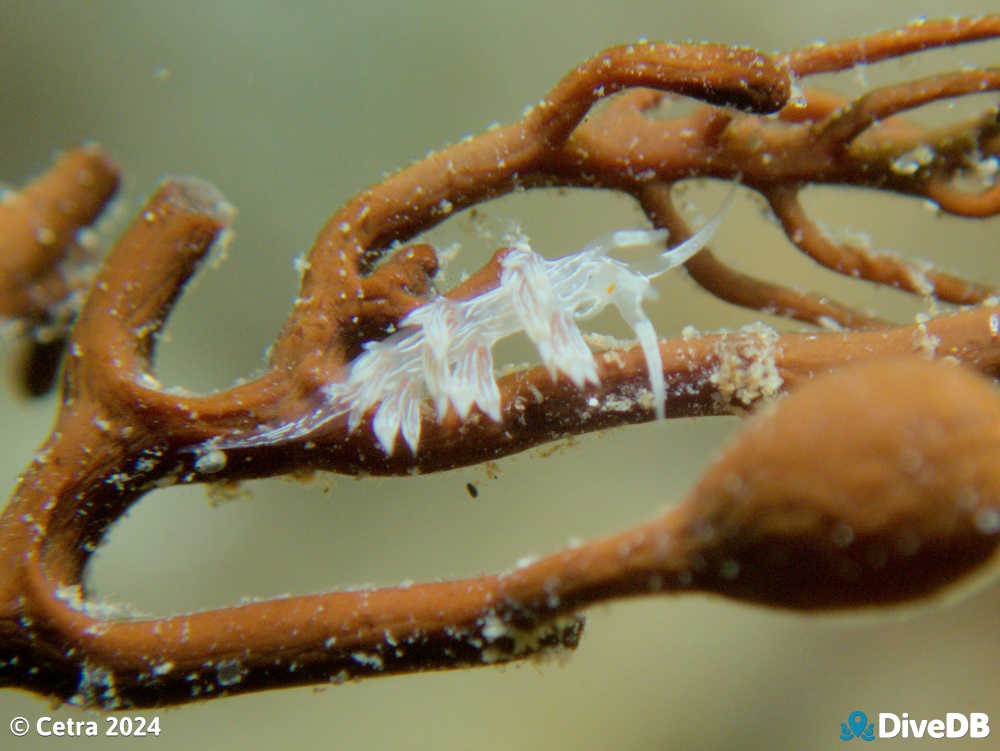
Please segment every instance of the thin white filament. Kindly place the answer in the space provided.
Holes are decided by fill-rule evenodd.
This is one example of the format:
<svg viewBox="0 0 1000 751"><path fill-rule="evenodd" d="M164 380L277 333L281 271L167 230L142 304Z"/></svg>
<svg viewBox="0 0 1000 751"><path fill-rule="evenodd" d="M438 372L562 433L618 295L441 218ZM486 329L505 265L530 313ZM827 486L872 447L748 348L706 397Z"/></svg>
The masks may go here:
<svg viewBox="0 0 1000 751"><path fill-rule="evenodd" d="M321 407L298 421L218 443L217 448L233 448L294 439L307 435L338 416L347 415L349 432L357 431L370 409L377 407L370 426L384 454L393 455L399 434L414 455L419 448L422 402L430 396L439 422L451 408L464 421L475 406L492 421L502 421L500 393L493 372L492 348L497 341L523 331L534 342L543 364L554 379L563 374L579 389L600 384L595 360L575 321L595 316L612 303L635 333L646 362L655 415L661 419L665 413L666 390L656 330L642 308L643 301L657 296L649 281L680 265L704 247L718 229L735 193L734 189L714 217L683 243L631 264L608 255L613 251L649 245L663 247L669 234L666 230L633 229L617 231L593 240L579 252L552 261L541 257L524 242L515 243L502 260L499 286L465 302L439 296L412 311L399 322L397 331L384 340L367 342L345 380L325 386Z"/></svg>

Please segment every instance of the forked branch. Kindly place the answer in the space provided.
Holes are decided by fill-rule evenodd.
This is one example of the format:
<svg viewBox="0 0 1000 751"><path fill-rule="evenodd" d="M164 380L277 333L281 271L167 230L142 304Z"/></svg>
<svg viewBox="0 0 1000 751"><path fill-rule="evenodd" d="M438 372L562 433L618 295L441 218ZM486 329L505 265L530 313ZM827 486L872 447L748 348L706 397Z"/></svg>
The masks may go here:
<svg viewBox="0 0 1000 751"><path fill-rule="evenodd" d="M880 256L826 237L797 201L805 184L857 185L935 201L945 212L986 218L1000 210L1000 124L995 106L971 122L929 131L901 117L923 103L1000 88L996 69L965 70L873 91L853 102L809 89L790 100L794 79L925 50L1000 36L1000 15L918 24L844 43L817 45L774 58L743 48L644 42L610 49L579 65L520 121L441 150L358 194L333 216L315 241L292 313L272 349L268 370L253 381L205 397L167 393L155 380L152 361L156 335L187 280L230 223L233 211L212 187L193 179L164 182L106 258L73 330L57 426L17 485L0 523L0 683L103 709L163 705L264 688L505 661L578 642L583 621L578 609L600 600L656 592L703 591L784 608L831 609L908 602L985 571L1000 540L1000 405L988 380L1000 374L1000 315L988 284L957 278L897 257ZM751 410L789 391L794 393L754 420L680 505L643 526L555 554L511 572L465 580L303 596L163 618L108 619L91 609L79 585L89 556L123 512L151 489L177 483L231 481L310 469L377 474L426 472L482 462L572 434L666 417ZM963 306L922 324L900 325L728 268L704 247L684 264L704 289L727 302L842 331L779 334L765 326L657 341L640 307L648 279L683 258L677 248L657 256L654 272L636 273L595 245L560 266L541 261L526 245L506 248L456 289L435 298L436 255L427 244L388 250L464 208L517 189L559 185L619 190L635 198L653 223L681 242L691 234L671 201L672 184L689 176L737 180L766 197L792 243L830 270ZM48 273L75 226L88 222L114 186L110 169L57 221L21 214L27 228L5 253L1 309L22 319L47 315ZM489 347L471 335L489 327L486 300L492 313L516 310L547 364L494 380ZM591 354L582 347L574 318L612 301L637 331L639 346ZM666 96L690 96L706 104L688 116L661 120L651 110ZM392 376L372 365L403 362L403 345L423 346L418 375ZM556 270L572 269L585 293L568 309ZM979 191L958 189L955 178L973 171L983 179ZM450 359L460 337L469 339L461 359ZM623 91L589 119L595 102ZM0 212L0 237L15 219Z"/></svg>

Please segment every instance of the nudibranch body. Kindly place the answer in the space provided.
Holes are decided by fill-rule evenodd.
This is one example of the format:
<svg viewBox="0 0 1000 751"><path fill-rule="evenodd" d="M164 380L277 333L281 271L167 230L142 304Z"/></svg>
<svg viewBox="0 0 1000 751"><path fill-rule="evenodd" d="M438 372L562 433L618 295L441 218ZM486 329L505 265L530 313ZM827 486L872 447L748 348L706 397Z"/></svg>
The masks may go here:
<svg viewBox="0 0 1000 751"><path fill-rule="evenodd" d="M493 421L501 422L501 400L494 374L492 347L500 340L523 331L534 344L552 378L563 374L580 389L600 383L594 358L575 321L595 316L612 303L635 333L645 357L656 415L663 418L666 391L655 329L642 308L643 301L657 297L650 281L685 261L706 245L720 224L730 197L716 216L685 242L632 264L609 256L611 251L648 245L662 247L668 236L667 230L620 230L596 239L576 253L548 261L524 242L516 242L502 258L499 285L471 299L458 301L440 295L413 310L398 323L396 331L383 340L366 342L363 352L352 362L347 379L325 386L321 406L300 420L249 435L236 436L218 443L219 448L236 448L295 439L312 432L336 417L347 415L349 433L358 430L371 408L376 408L370 426L385 455L393 455L399 434L414 455L419 448L422 402L430 396L440 421L451 407L464 420L475 406Z"/></svg>

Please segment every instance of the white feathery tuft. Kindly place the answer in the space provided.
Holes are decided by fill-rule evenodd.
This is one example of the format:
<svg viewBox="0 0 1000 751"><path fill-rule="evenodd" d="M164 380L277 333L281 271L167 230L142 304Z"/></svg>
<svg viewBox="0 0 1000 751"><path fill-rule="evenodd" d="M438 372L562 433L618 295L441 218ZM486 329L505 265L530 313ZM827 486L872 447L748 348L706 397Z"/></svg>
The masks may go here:
<svg viewBox="0 0 1000 751"><path fill-rule="evenodd" d="M463 421L476 405L490 420L501 422L501 399L493 371L492 348L497 341L522 331L532 340L553 379L563 373L577 388L599 384L596 363L575 321L596 315L613 303L636 336L646 361L656 416L664 417L666 392L656 331L642 308L643 301L657 296L649 281L682 263L706 245L720 224L734 194L734 190L716 215L685 242L631 265L608 255L611 251L645 245L662 246L668 237L667 230L620 230L593 240L579 252L552 261L541 257L523 239L515 242L502 260L499 286L467 301L453 301L441 295L412 311L398 323L397 331L384 340L366 342L363 353L355 359L345 380L325 386L323 404L311 414L293 423L215 443L216 448L226 449L300 438L345 413L349 432L357 431L370 409L377 407L371 425L375 438L387 457L394 453L398 435L415 455L419 447L422 403L430 396L439 422L451 407Z"/></svg>

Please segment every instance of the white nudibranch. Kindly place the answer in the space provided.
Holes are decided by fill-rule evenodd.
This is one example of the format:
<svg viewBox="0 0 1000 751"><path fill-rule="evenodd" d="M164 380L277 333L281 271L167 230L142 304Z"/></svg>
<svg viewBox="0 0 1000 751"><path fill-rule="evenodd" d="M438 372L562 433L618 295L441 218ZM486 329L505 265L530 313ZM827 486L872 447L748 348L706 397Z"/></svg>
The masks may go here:
<svg viewBox="0 0 1000 751"><path fill-rule="evenodd" d="M716 215L685 242L632 264L608 256L611 251L645 245L663 246L669 233L665 230L619 230L594 240L577 253L548 261L524 242L516 242L502 259L498 286L470 300L454 301L441 295L418 307L400 321L395 332L383 340L367 342L344 380L324 386L322 405L299 421L216 442L216 449L236 448L299 438L346 413L349 433L358 430L368 410L378 405L371 423L374 434L385 455L393 455L398 435L416 455L421 433L421 403L430 396L440 422L451 406L464 421L474 405L493 421L501 422L501 404L491 349L497 341L523 331L535 345L543 363L554 379L560 372L579 388L600 384L594 356L584 341L575 320L595 316L612 303L636 334L646 360L656 416L664 417L666 393L660 353L654 327L642 308L642 301L658 296L649 281L686 261L707 244L721 222L735 190Z"/></svg>

